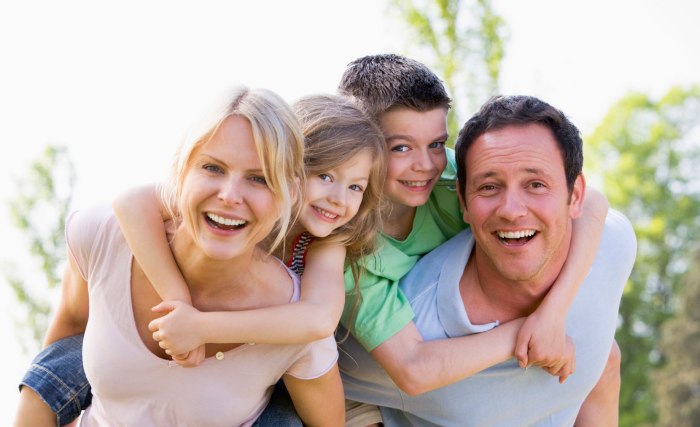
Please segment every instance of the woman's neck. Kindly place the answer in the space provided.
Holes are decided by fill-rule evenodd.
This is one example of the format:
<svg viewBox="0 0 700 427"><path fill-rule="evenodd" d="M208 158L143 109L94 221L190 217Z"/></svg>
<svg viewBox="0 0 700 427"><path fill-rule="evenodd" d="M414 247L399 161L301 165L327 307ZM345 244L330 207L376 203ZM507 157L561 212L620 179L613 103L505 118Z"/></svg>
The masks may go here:
<svg viewBox="0 0 700 427"><path fill-rule="evenodd" d="M411 232L413 226L413 222L417 208L415 207L390 202L382 211L382 220L383 224L381 232L397 240L405 240Z"/></svg>

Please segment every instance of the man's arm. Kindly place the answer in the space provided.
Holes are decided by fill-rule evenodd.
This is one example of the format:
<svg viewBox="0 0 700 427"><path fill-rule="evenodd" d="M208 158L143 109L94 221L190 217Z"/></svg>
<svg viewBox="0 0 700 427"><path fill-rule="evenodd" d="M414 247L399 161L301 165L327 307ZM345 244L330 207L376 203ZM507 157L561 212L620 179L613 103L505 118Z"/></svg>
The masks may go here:
<svg viewBox="0 0 700 427"><path fill-rule="evenodd" d="M370 352L372 356L385 370L400 389L410 395L418 395L459 381L493 365L500 363L513 357L516 335L524 319L518 319L501 325L487 332L460 337L428 341L424 341L413 321L408 324L396 334Z"/></svg>

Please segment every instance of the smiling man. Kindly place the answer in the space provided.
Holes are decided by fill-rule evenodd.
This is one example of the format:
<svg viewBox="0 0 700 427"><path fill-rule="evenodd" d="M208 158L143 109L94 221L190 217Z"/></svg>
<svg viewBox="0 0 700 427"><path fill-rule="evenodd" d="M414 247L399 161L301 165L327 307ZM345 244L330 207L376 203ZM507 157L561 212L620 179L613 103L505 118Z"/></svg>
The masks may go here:
<svg viewBox="0 0 700 427"><path fill-rule="evenodd" d="M586 189L582 168L582 142L577 128L558 110L536 98L517 96L494 98L466 123L458 138L456 157L459 195L464 219L471 226L423 257L401 281L400 286L413 308L415 325L425 340L441 340L498 329L500 324L530 315L544 299L562 270L571 246L573 220L580 216ZM576 372L563 385L541 368L521 369L514 359L496 365L473 376L413 397L402 391L358 343L351 339L343 345L343 376L346 394L352 399L380 406L384 425L454 426L573 425L580 407L601 376L613 342L621 294L634 262L637 241L628 220L618 212L610 210L595 262L569 310L566 331L576 344ZM473 354L452 354L456 363L463 358L475 357L481 350L475 349Z"/></svg>

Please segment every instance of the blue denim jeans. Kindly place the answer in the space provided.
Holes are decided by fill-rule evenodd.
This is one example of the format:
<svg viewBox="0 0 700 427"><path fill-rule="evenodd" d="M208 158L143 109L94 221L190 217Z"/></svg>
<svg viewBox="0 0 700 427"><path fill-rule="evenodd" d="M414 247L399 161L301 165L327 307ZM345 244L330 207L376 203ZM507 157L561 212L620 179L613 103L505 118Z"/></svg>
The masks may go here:
<svg viewBox="0 0 700 427"><path fill-rule="evenodd" d="M84 373L82 361L82 350L83 334L62 339L50 345L39 353L24 376L19 387L26 386L35 391L47 404L57 416L57 426L65 425L74 420L91 404L92 397L90 385ZM269 404L253 426L258 427L302 427L302 423L294 408L290 397L281 380L275 387Z"/></svg>
<svg viewBox="0 0 700 427"><path fill-rule="evenodd" d="M20 390L22 386L27 386L38 394L57 416L57 426L65 425L78 417L83 409L87 408L91 403L92 398L91 389L83 369L82 356L82 350L83 334L62 338L40 352L31 363L19 386Z"/></svg>

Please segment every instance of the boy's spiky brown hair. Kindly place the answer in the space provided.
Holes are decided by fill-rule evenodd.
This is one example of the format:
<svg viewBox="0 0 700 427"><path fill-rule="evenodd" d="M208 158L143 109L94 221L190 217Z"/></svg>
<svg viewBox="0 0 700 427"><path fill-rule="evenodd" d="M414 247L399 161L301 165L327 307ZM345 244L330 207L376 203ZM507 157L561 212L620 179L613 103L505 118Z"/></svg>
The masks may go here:
<svg viewBox="0 0 700 427"><path fill-rule="evenodd" d="M425 111L440 107L449 108L451 101L441 80L424 64L409 58L394 54L379 54L361 57L348 64L338 88L340 94L350 97L372 117L378 119L381 114L395 107L406 107L416 111Z"/></svg>

